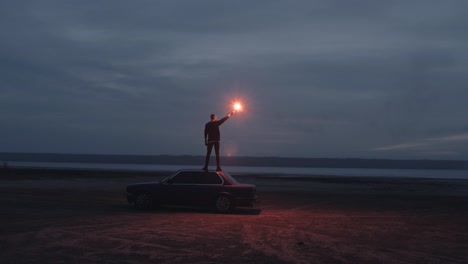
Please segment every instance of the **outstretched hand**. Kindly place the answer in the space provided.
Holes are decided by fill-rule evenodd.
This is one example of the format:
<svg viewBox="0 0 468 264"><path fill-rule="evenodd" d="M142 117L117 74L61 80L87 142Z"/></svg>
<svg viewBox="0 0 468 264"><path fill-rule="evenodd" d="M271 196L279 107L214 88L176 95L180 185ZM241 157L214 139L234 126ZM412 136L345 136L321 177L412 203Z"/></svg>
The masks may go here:
<svg viewBox="0 0 468 264"><path fill-rule="evenodd" d="M234 110L232 111L231 111L230 115L232 115L237 111Z"/></svg>

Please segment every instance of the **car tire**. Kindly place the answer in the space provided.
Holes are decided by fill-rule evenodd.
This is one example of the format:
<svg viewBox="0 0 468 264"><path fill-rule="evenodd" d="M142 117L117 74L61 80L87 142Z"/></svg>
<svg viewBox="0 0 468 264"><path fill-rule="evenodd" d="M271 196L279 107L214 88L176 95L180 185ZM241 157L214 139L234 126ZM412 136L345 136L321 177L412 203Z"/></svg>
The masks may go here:
<svg viewBox="0 0 468 264"><path fill-rule="evenodd" d="M215 208L217 212L223 213L227 213L233 210L235 207L234 203L231 197L227 195L219 195L215 200Z"/></svg>
<svg viewBox="0 0 468 264"><path fill-rule="evenodd" d="M136 194L134 202L134 207L137 209L143 210L151 208L153 204L152 198L150 194L150 193L142 191Z"/></svg>

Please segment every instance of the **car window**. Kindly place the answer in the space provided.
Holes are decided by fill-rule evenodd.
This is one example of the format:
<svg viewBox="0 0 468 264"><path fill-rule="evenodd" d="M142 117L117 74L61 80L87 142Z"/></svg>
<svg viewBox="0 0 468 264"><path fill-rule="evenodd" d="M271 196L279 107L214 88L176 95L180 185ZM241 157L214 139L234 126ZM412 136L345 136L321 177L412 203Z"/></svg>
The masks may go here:
<svg viewBox="0 0 468 264"><path fill-rule="evenodd" d="M174 184L191 184L196 183L196 179L194 174L190 172L181 172L179 173L170 179L171 183Z"/></svg>
<svg viewBox="0 0 468 264"><path fill-rule="evenodd" d="M201 173L196 176L198 176L198 180L200 184L222 184L222 181L218 174L214 172L210 172L206 173Z"/></svg>

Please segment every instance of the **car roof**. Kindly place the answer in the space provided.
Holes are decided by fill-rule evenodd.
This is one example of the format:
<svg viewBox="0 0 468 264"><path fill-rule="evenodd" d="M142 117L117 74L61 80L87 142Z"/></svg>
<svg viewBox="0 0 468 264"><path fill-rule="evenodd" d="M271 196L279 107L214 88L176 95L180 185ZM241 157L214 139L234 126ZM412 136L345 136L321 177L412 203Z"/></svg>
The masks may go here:
<svg viewBox="0 0 468 264"><path fill-rule="evenodd" d="M181 169L177 171L173 174L175 174L179 172L205 172L204 170L198 169ZM222 171L208 170L208 172L220 173L222 174L223 172Z"/></svg>

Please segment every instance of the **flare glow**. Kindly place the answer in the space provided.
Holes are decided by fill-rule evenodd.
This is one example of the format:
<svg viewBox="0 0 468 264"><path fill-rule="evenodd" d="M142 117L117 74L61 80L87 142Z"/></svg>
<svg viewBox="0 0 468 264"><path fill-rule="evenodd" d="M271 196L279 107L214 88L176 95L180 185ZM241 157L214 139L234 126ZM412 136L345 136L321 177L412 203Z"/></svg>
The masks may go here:
<svg viewBox="0 0 468 264"><path fill-rule="evenodd" d="M240 103L236 102L235 104L234 102L233 108L234 106L234 110L238 111L242 110L242 105Z"/></svg>

